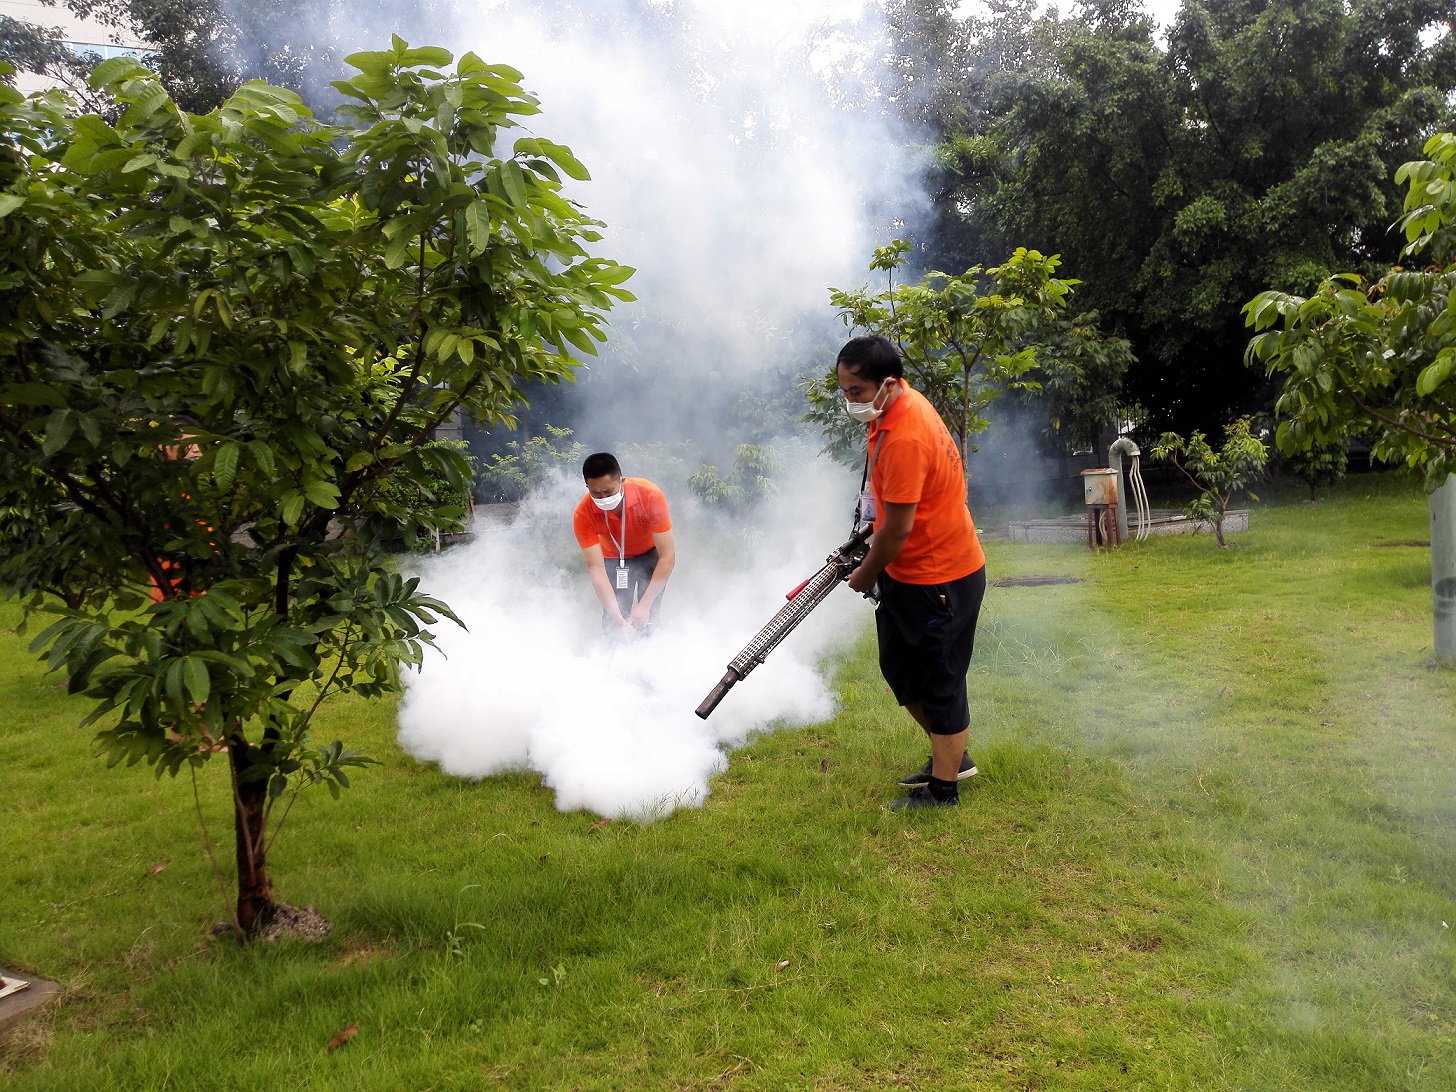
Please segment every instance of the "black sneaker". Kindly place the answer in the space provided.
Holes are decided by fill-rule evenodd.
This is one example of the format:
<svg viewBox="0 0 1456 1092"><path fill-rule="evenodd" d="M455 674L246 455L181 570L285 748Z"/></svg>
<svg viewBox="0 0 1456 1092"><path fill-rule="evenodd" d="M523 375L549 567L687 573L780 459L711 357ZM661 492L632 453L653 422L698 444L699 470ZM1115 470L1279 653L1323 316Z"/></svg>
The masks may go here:
<svg viewBox="0 0 1456 1092"><path fill-rule="evenodd" d="M916 788L907 796L893 800L888 805L889 810L902 810L955 807L960 803L958 793L940 800L935 797L927 783Z"/></svg>
<svg viewBox="0 0 1456 1092"><path fill-rule="evenodd" d="M903 786L913 788L928 784L931 775L932 765L932 760L928 759L925 765L919 770L902 777L898 783ZM956 781L964 780L977 774L979 770L967 752L962 757Z"/></svg>

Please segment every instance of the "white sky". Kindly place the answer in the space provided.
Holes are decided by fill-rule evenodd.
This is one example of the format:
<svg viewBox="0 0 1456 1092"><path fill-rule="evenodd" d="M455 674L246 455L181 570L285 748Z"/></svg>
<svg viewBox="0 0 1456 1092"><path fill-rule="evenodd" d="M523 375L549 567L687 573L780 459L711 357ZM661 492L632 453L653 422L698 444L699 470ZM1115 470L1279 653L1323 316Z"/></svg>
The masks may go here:
<svg viewBox="0 0 1456 1092"><path fill-rule="evenodd" d="M1182 0L1141 0L1141 5L1144 10L1149 12L1161 27L1166 28L1173 20L1181 6ZM1068 13L1073 5L1073 0L1057 0L1057 6L1064 14ZM978 0L962 0L960 10L974 9L978 4ZM808 3L815 3L819 0L804 0ZM788 0L790 7L797 0ZM1044 0L1041 7L1048 6Z"/></svg>

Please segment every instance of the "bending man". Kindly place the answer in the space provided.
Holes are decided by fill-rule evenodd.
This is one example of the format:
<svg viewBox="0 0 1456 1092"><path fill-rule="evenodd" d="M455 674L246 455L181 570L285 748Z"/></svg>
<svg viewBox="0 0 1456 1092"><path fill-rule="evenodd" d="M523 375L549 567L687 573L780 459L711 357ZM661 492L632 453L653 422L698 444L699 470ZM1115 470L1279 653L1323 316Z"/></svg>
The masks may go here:
<svg viewBox="0 0 1456 1092"><path fill-rule="evenodd" d="M878 585L876 623L881 670L897 700L930 737L931 757L922 769L900 780L914 791L890 805L896 808L944 807L959 804L958 782L979 772L966 750L969 728L969 707L966 680L985 583L984 557L967 504L965 479L959 451L934 406L905 382L900 354L887 338L855 337L839 351L836 371L849 415L869 424L867 458L868 496L862 500L862 514L875 525L869 554L849 578L849 586L860 593Z"/></svg>
<svg viewBox="0 0 1456 1092"><path fill-rule="evenodd" d="M608 633L642 630L657 621L663 592L676 562L670 516L665 496L656 485L644 479L623 478L618 460L610 453L590 454L582 466L587 492L575 508L573 527L594 590L603 607L603 629Z"/></svg>

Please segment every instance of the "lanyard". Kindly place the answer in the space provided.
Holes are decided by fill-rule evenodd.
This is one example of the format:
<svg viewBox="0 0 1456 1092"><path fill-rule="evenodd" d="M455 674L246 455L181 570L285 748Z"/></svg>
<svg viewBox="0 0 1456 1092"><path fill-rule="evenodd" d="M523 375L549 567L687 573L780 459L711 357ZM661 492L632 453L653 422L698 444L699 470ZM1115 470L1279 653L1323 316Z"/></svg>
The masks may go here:
<svg viewBox="0 0 1456 1092"><path fill-rule="evenodd" d="M884 437L884 429L877 431L876 441L872 456L867 447L867 453L865 469L862 477L861 490L863 491L866 485L870 480Z"/></svg>
<svg viewBox="0 0 1456 1092"><path fill-rule="evenodd" d="M610 511L603 513L609 537L613 545L618 551L619 568L625 568L625 518L627 506L627 480L623 479L619 520L621 531L621 538L620 542L612 533L610 525Z"/></svg>
<svg viewBox="0 0 1456 1092"><path fill-rule="evenodd" d="M857 501L855 510L854 531L858 531L861 520L861 513L864 507L863 500L867 484L869 485L874 465L877 461L880 447L884 438L884 430L878 430L872 454L867 444L866 460L862 478L859 501Z"/></svg>

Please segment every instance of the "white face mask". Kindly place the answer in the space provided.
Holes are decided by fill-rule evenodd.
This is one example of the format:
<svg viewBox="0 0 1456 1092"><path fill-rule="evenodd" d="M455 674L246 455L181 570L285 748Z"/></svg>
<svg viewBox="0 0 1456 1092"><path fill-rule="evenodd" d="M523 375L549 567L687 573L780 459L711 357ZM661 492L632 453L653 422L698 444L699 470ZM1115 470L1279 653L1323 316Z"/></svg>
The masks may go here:
<svg viewBox="0 0 1456 1092"><path fill-rule="evenodd" d="M617 493L605 498L591 497L594 504L600 509L604 511L609 511L614 509L621 503L623 496L623 491L619 489Z"/></svg>
<svg viewBox="0 0 1456 1092"><path fill-rule="evenodd" d="M861 403L851 402L846 395L845 400L845 409L849 416L862 423L870 423L881 417L885 410L876 407L876 403L885 389L884 383L889 381L888 377L881 384L874 399L869 402Z"/></svg>

